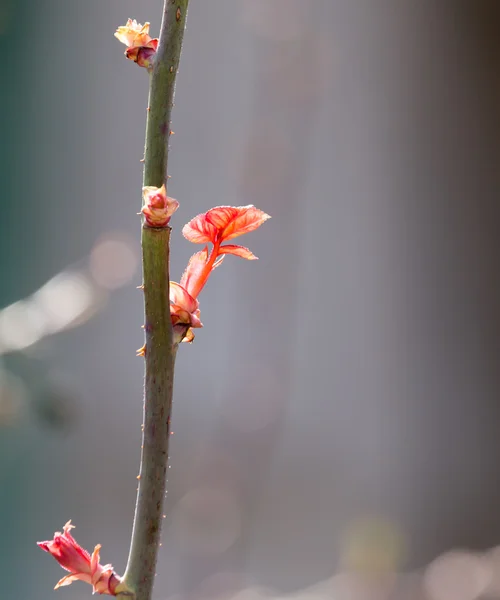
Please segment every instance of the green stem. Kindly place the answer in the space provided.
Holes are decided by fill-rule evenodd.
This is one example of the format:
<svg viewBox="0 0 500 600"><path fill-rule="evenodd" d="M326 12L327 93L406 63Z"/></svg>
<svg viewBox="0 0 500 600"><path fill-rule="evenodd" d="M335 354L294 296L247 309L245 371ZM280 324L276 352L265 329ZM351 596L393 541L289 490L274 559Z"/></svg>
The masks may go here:
<svg viewBox="0 0 500 600"><path fill-rule="evenodd" d="M166 488L166 479L175 357L177 346L173 345L169 303L169 250L170 228L152 228L142 225L143 276L145 307L145 372L143 440L138 491L131 543L128 561L118 597L139 600L151 600L163 517L163 505ZM164 0L163 18L158 48L150 79L149 104L146 132L143 185L159 187L167 183L168 142L176 76L180 57L187 13L188 0Z"/></svg>
<svg viewBox="0 0 500 600"><path fill-rule="evenodd" d="M175 81L180 58L189 0L164 0L163 16L158 48L151 76L149 98L149 106L146 133L145 150L144 181L143 185L160 187L167 179L168 141L170 134L171 113L174 99Z"/></svg>

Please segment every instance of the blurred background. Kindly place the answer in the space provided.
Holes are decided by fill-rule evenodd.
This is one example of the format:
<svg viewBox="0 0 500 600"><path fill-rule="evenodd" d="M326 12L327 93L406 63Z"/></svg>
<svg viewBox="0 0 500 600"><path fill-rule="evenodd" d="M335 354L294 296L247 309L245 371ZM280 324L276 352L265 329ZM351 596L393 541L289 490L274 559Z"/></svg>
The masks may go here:
<svg viewBox="0 0 500 600"><path fill-rule="evenodd" d="M177 280L194 248L179 232L186 221L216 204L255 204L274 218L242 241L261 258L256 264L229 257L201 295L202 328L193 345L180 348L177 364L167 514L158 567L155 600L294 598L469 600L500 597L500 323L499 312L500 4L495 0L214 0L191 0L174 113L169 193L182 203L173 220L171 277ZM1 93L0 346L0 598L81 600L91 592L81 583L53 592L62 570L35 546L72 518L79 543L89 548L102 543L102 559L123 573L128 551L139 459L143 363L134 353L142 343L142 305L139 245L141 166L147 99L147 74L126 60L113 31L129 17L152 22L152 35L158 34L162 1L102 0L0 0Z"/></svg>

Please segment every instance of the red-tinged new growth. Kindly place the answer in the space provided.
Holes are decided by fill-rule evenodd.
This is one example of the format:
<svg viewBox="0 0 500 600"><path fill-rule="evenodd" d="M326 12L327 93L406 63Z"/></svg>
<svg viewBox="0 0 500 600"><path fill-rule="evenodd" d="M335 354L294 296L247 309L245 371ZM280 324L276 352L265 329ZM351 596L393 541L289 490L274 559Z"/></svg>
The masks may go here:
<svg viewBox="0 0 500 600"><path fill-rule="evenodd" d="M179 284L171 281L170 288L170 296L172 323L174 327L174 333L181 337L181 341L191 341L195 337L190 328L201 327L197 297L205 285L213 269L220 265L226 254L232 254L252 261L257 258L248 248L237 245L224 243L234 238L252 231L256 229L271 216L251 205L241 207L221 206L210 209L208 212L197 216L184 226L182 232L185 238L194 243L213 244L212 250L209 254L208 245L202 250L192 256L183 274Z"/></svg>
<svg viewBox="0 0 500 600"><path fill-rule="evenodd" d="M55 532L53 540L40 542L37 543L42 549L51 554L64 569L70 573L64 577L56 584L55 589L68 585L75 581L80 580L92 585L94 593L113 595L117 594L116 588L120 584L121 580L119 576L115 574L110 564L102 566L99 562L100 545L96 545L92 555L79 545L69 531L73 528L70 521L63 527L63 533Z"/></svg>
<svg viewBox="0 0 500 600"><path fill-rule="evenodd" d="M172 281L170 284L170 309L172 324L174 327L179 324L182 325L188 325L193 328L198 328L202 327L200 316L199 304L198 300L192 297L182 285Z"/></svg>
<svg viewBox="0 0 500 600"><path fill-rule="evenodd" d="M144 215L146 223L151 227L163 227L167 226L173 213L178 209L179 205L178 201L167 196L165 184L160 188L149 186L143 187L143 207L141 211Z"/></svg>
<svg viewBox="0 0 500 600"><path fill-rule="evenodd" d="M150 70L152 67L158 44L158 38L151 38L149 35L149 22L143 25L132 19L128 19L126 25L118 27L114 35L121 42L127 46L125 53L126 57L136 63L140 66Z"/></svg>

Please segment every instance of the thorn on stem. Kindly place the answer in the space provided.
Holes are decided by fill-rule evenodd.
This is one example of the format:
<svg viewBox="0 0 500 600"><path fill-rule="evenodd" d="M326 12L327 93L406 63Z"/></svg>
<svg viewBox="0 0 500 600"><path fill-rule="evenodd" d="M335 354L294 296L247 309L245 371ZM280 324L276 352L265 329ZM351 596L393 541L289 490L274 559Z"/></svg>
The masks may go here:
<svg viewBox="0 0 500 600"><path fill-rule="evenodd" d="M143 345L143 346L136 351L136 355L139 356L145 357L146 353L146 344Z"/></svg>

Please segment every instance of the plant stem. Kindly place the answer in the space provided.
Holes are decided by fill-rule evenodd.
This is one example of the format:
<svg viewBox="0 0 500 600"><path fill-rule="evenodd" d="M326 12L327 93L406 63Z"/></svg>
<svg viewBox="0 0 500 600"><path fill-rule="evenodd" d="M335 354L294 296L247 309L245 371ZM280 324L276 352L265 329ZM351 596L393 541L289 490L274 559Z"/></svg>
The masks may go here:
<svg viewBox="0 0 500 600"><path fill-rule="evenodd" d="M163 517L163 505L166 488L166 479L175 357L177 346L173 344L169 299L169 250L170 228L152 228L142 225L143 276L145 307L145 337L146 341L145 360L144 417L141 460L138 491L129 557L119 597L137 600L151 600ZM164 0L163 16L159 44L150 78L149 103L146 132L143 185L159 187L167 183L168 140L170 135L170 121L174 95L175 82L181 51L187 13L188 0Z"/></svg>
<svg viewBox="0 0 500 600"><path fill-rule="evenodd" d="M145 310L145 331L146 345L145 366L144 411L141 460L135 515L128 562L123 581L124 586L133 592L135 600L150 600L154 581L163 514L171 414L175 352L172 341L168 292L169 281L168 272L169 228L154 229L144 227L142 239Z"/></svg>
<svg viewBox="0 0 500 600"><path fill-rule="evenodd" d="M145 151L144 178L143 185L160 187L167 179L168 141L170 134L171 111L173 105L176 76L180 58L189 0L164 0L163 16L158 47L150 81L149 106L146 132Z"/></svg>

